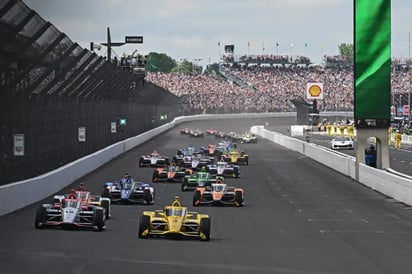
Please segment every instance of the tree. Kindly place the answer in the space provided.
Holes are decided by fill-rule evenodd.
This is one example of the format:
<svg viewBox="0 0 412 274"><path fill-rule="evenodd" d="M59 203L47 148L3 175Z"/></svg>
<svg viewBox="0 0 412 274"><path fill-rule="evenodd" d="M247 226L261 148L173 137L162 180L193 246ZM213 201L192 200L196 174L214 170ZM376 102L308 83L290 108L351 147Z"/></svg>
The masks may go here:
<svg viewBox="0 0 412 274"><path fill-rule="evenodd" d="M171 72L180 73L192 73L193 71L193 66L192 62L187 61L189 60L184 59L183 61L178 64L173 68L172 68Z"/></svg>
<svg viewBox="0 0 412 274"><path fill-rule="evenodd" d="M353 44L352 44L343 43L338 46L340 55L343 56L344 56L349 60L353 60L354 58L354 49Z"/></svg>
<svg viewBox="0 0 412 274"><path fill-rule="evenodd" d="M148 66L148 70L152 72L163 72L167 73L171 72L172 68L176 67L177 63L176 61L167 55L163 53L150 52L147 57Z"/></svg>

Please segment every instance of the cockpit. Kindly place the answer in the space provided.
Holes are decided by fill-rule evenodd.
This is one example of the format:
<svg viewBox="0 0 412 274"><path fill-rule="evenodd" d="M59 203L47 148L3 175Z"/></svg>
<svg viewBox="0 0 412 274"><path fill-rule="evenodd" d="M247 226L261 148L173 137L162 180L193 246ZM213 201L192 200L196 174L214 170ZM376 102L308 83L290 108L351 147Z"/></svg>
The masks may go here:
<svg viewBox="0 0 412 274"><path fill-rule="evenodd" d="M124 180L123 178L122 183L122 189L127 190L131 190L133 186L133 181L130 179L128 179Z"/></svg>
<svg viewBox="0 0 412 274"><path fill-rule="evenodd" d="M208 177L208 173L204 172L200 172L197 174L198 178L198 179L203 180L207 179Z"/></svg>
<svg viewBox="0 0 412 274"><path fill-rule="evenodd" d="M63 207L68 208L80 208L81 204L81 200L73 199L66 199L64 202Z"/></svg>
<svg viewBox="0 0 412 274"><path fill-rule="evenodd" d="M86 191L76 191L76 197L81 200L86 201L84 200L89 200L90 196L90 192Z"/></svg>
<svg viewBox="0 0 412 274"><path fill-rule="evenodd" d="M227 162L223 162L222 160L222 162L218 162L217 165L218 168L225 168L227 166Z"/></svg>
<svg viewBox="0 0 412 274"><path fill-rule="evenodd" d="M165 209L165 212L166 216L171 216L184 217L186 213L186 208L179 208L173 207L169 207Z"/></svg>
<svg viewBox="0 0 412 274"><path fill-rule="evenodd" d="M212 191L217 192L221 192L225 191L226 187L226 184L212 184Z"/></svg>

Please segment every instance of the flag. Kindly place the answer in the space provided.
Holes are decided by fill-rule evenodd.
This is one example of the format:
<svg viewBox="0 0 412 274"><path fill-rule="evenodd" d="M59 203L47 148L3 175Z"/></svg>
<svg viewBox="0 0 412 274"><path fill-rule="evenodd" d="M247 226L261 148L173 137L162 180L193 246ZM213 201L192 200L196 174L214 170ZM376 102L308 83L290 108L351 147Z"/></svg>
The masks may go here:
<svg viewBox="0 0 412 274"><path fill-rule="evenodd" d="M355 0L355 29L354 33L355 49L355 73L354 116L357 127L380 128L389 128L390 118L391 88L391 0Z"/></svg>

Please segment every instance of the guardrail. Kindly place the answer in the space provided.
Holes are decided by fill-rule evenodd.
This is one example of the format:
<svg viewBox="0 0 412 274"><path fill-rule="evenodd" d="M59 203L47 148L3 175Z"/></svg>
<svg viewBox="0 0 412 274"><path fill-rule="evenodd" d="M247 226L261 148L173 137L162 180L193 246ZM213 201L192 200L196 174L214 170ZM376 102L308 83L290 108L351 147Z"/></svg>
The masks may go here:
<svg viewBox="0 0 412 274"><path fill-rule="evenodd" d="M311 143L307 142L264 129L264 126L255 126L251 128L251 132L259 136L307 156L355 180L364 185L385 195L408 205L412 205L412 177L396 172L390 169L386 170L377 169L361 163L359 163L359 179L356 178L356 159L355 157L336 152L330 149Z"/></svg>

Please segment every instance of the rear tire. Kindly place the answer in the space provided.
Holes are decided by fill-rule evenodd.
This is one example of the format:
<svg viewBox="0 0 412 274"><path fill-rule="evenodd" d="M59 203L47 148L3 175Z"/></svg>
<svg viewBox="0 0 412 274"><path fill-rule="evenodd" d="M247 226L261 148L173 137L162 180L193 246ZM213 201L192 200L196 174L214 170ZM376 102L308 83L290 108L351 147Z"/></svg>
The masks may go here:
<svg viewBox="0 0 412 274"><path fill-rule="evenodd" d="M202 218L200 221L200 232L204 234L205 235L205 239L200 239L203 241L209 241L210 239L210 229L211 227L210 218Z"/></svg>
<svg viewBox="0 0 412 274"><path fill-rule="evenodd" d="M140 221L138 235L139 238L148 238L148 235L143 235L143 233L145 230L150 229L150 216L144 215L143 214L140 218Z"/></svg>
<svg viewBox="0 0 412 274"><path fill-rule="evenodd" d="M101 208L102 206L105 210L105 218L108 219L110 218L110 202L108 200L105 200L101 201Z"/></svg>
<svg viewBox="0 0 412 274"><path fill-rule="evenodd" d="M147 205L148 204L149 204L153 202L152 200L152 196L150 190L151 189L144 189L144 193L143 198Z"/></svg>
<svg viewBox="0 0 412 274"><path fill-rule="evenodd" d="M105 224L104 220L103 209L99 208L95 208L94 210L93 219L93 227L94 229L97 228L95 231L102 231L104 228Z"/></svg>
<svg viewBox="0 0 412 274"><path fill-rule="evenodd" d="M42 206L38 208L36 212L35 223L35 228L39 229L42 228L43 228L43 224L45 221L46 217L46 213L47 209L44 207Z"/></svg>
<svg viewBox="0 0 412 274"><path fill-rule="evenodd" d="M110 193L109 188L108 190L105 186L102 191L102 195L100 196L108 198L110 197Z"/></svg>

